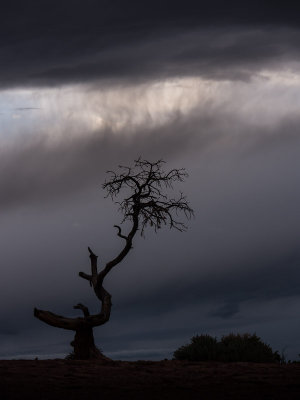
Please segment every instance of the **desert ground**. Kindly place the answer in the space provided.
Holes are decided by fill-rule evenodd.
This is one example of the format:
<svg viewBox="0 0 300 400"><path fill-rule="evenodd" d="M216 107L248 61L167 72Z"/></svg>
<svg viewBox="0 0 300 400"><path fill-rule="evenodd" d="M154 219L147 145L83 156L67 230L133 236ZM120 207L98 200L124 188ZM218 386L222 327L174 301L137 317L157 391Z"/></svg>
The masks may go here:
<svg viewBox="0 0 300 400"><path fill-rule="evenodd" d="M52 399L65 399L69 400L86 399L140 399L144 400L153 399L281 399L300 399L300 364L288 364L284 365L274 364L206 362L194 362L167 360L161 361L137 361L133 362L119 361L85 361L63 360L0 360L0 398L4 400L17 399L45 400Z"/></svg>

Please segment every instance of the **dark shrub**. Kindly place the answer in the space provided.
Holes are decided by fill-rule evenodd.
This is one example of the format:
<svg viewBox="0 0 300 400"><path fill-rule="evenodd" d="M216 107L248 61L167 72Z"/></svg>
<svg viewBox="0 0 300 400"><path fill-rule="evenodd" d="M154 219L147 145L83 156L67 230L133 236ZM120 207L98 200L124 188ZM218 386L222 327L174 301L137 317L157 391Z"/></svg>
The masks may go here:
<svg viewBox="0 0 300 400"><path fill-rule="evenodd" d="M281 358L277 351L273 352L272 348L268 345L262 342L260 338L255 334L252 335L247 333L245 334L231 334L222 337L220 341L213 337L206 335L195 336L191 339L191 343L181 347L174 352L174 358L178 360L201 361L218 361L231 362L235 361L260 362L280 362Z"/></svg>
<svg viewBox="0 0 300 400"><path fill-rule="evenodd" d="M273 352L272 348L269 345L262 342L260 338L255 334L252 335L248 333L243 334L230 334L226 336L223 336L220 343L222 350L220 354L220 360L229 361L237 361L260 362L273 362L280 361L280 357L278 352Z"/></svg>
<svg viewBox="0 0 300 400"><path fill-rule="evenodd" d="M174 358L179 360L202 361L214 360L217 356L217 348L218 346L217 339L209 335L198 335L191 338L191 344L186 345L181 347L174 352Z"/></svg>

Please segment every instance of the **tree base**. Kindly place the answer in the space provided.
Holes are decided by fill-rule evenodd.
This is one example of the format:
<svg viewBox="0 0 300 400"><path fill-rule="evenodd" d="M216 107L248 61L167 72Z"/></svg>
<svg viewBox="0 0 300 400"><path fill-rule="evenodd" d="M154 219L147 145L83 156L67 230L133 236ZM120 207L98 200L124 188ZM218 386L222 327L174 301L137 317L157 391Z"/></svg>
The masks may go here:
<svg viewBox="0 0 300 400"><path fill-rule="evenodd" d="M102 354L102 353L95 345L94 340L93 331L92 327L86 327L86 326L76 330L74 339L71 343L71 346L73 346L74 350L71 357L68 358L78 360L95 360L110 361L110 359Z"/></svg>

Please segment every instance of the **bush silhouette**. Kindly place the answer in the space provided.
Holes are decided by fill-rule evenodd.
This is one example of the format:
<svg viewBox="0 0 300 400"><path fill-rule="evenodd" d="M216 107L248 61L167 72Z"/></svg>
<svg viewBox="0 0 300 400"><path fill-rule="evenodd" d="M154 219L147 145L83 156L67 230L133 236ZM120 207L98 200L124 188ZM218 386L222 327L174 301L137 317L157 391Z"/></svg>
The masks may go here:
<svg viewBox="0 0 300 400"><path fill-rule="evenodd" d="M233 333L222 337L220 341L209 335L197 335L191 338L191 343L178 348L174 353L174 359L180 360L199 361L213 361L236 362L242 361L253 362L281 362L281 358L277 351L274 352L270 346L266 344L255 334L251 334L247 333L243 334L234 334Z"/></svg>
<svg viewBox="0 0 300 400"><path fill-rule="evenodd" d="M209 335L205 334L205 335L196 336L192 337L190 344L181 347L174 352L174 358L178 360L203 361L207 361L217 359L218 345L217 339Z"/></svg>

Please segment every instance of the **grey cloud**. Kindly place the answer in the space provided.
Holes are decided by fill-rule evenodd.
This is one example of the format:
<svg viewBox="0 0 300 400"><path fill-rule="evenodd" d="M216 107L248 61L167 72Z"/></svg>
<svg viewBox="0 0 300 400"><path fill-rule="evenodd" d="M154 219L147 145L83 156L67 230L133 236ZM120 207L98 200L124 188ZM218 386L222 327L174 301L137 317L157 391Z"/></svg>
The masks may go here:
<svg viewBox="0 0 300 400"><path fill-rule="evenodd" d="M92 182L95 186L99 187L104 178L105 171L119 164L121 159L123 163L131 163L133 159L141 155L146 158L152 159L164 158L169 161L188 152L195 157L202 155L203 163L207 159L205 155L222 148L223 139L226 138L227 151L244 158L246 162L238 161L247 167L247 161L255 154L259 155L260 162L264 162L264 151L273 153L274 161L277 153L280 160L285 161L285 154L290 152L293 157L289 159L288 163L295 163L288 168L295 168L295 172L285 181L290 191L292 189L289 180L296 176L297 160L296 148L294 144L298 142L299 119L295 116L286 117L275 127L253 127L236 120L234 113L218 111L218 115L214 115L214 110L208 112L204 109L203 114L196 109L186 116L178 114L168 123L163 126L152 128L144 126L133 133L127 134L131 129L130 125L124 130L123 135L113 134L108 130L100 130L96 133L83 135L61 141L57 144L50 144L44 137L31 134L23 144L20 138L14 147L4 147L1 152L0 166L2 173L0 179L0 204L2 211L26 203L51 202L62 196L67 196L88 187ZM236 131L243 131L243 136L236 136ZM219 164L218 158L212 158Z"/></svg>
<svg viewBox="0 0 300 400"><path fill-rule="evenodd" d="M12 328L10 323L6 321L0 321L1 326L0 331L0 336L9 336L16 335L20 332L16 327Z"/></svg>
<svg viewBox="0 0 300 400"><path fill-rule="evenodd" d="M211 314L212 316L224 318L230 318L235 315L240 311L239 306L238 304L234 303L227 303L218 308L218 309Z"/></svg>
<svg viewBox="0 0 300 400"><path fill-rule="evenodd" d="M142 22L134 25L132 20L108 27L105 22L102 29L100 21L97 29L90 29L75 31L54 30L51 34L22 35L19 39L13 40L0 48L2 63L0 68L1 76L0 83L1 87L26 86L51 86L74 83L83 83L99 81L109 86L112 82L124 84L152 79L161 79L180 76L200 76L216 79L231 79L246 80L263 68L272 68L274 63L284 63L299 62L299 34L298 27L292 25L270 24L266 26L262 24L203 24L195 22L190 24L160 23L143 26ZM175 15L180 16L179 12Z"/></svg>
<svg viewBox="0 0 300 400"><path fill-rule="evenodd" d="M39 110L42 108L36 107L18 107L16 108L15 109L15 110L22 111L28 111L35 110Z"/></svg>
<svg viewBox="0 0 300 400"><path fill-rule="evenodd" d="M261 261L261 255L248 262L245 258L240 266L240 254L231 254L232 263L229 269L222 261L224 256L221 252L220 245L216 240L215 247L219 252L210 262L195 251L190 251L191 257L188 265L184 265L187 273L176 279L169 278L167 285L164 280L161 288L159 282L152 287L148 285L149 289L144 290L144 294L138 293L123 299L116 307L119 312L131 309L134 316L153 316L162 315L172 310L183 306L183 299L186 308L208 303L217 303L218 305L209 311L208 316L230 318L239 312L240 304L250 300L265 302L266 301L300 295L297 283L299 279L299 272L298 267L300 260L300 254L295 255L296 247L286 248L275 250L272 256L266 251L264 255L265 261ZM175 271L180 268L180 264L173 260L173 267ZM213 271L209 276L205 276L209 270ZM274 240L270 235L269 241ZM208 245L204 241L203 246ZM157 262L161 263L160 257ZM247 247L251 247L250 242Z"/></svg>
<svg viewBox="0 0 300 400"><path fill-rule="evenodd" d="M146 79L160 79L181 76L202 76L206 78L221 79L237 79L246 80L263 68L272 68L274 61L278 63L283 62L299 61L299 31L281 30L276 31L260 29L252 30L209 29L189 32L176 32L156 34L151 37L137 43L125 44L102 49L100 44L96 44L84 54L76 49L70 54L66 54L63 50L61 55L49 54L50 59L41 58L33 65L29 49L29 59L23 59L21 71L18 63L15 68L10 66L7 71L2 70L2 84L7 85L15 79L17 84L36 85L53 85L67 83L85 82L101 80L109 84L114 80L121 83L142 81ZM23 68L27 63L26 76ZM9 51L18 52L17 48Z"/></svg>
<svg viewBox="0 0 300 400"><path fill-rule="evenodd" d="M33 135L23 144L19 140L19 145L9 148L4 148L1 153L0 167L2 172L0 179L0 206L2 211L29 202L49 202L62 195L69 195L88 186L93 182L98 187L104 179L105 171L119 164L121 159L124 164L129 163L140 155L149 159L171 158L188 147L197 134L185 119L175 118L171 123L163 127L151 129L143 126L143 132L139 131L128 136L124 135L116 135L109 131L100 131L94 134L87 134L70 140L60 141L58 145L48 144L47 139ZM210 139L206 132L198 134L197 142L204 144L213 140L213 134Z"/></svg>

